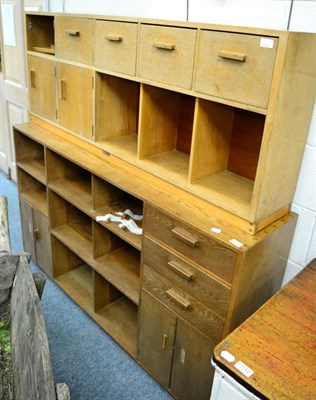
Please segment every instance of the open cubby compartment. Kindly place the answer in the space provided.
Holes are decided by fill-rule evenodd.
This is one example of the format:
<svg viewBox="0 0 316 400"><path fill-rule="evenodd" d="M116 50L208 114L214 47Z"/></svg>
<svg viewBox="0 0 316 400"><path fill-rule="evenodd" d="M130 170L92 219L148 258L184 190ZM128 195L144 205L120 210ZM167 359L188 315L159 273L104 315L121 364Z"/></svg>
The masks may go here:
<svg viewBox="0 0 316 400"><path fill-rule="evenodd" d="M110 214L116 216L118 212L123 212L130 209L134 214L141 216L143 215L143 202L139 199L120 189L108 182L103 180L93 174L92 179L93 212L94 217ZM134 234L127 230L123 230L119 228L118 223L102 223L107 228L139 250L141 249L141 235ZM142 229L142 220L135 222L138 227Z"/></svg>
<svg viewBox="0 0 316 400"><path fill-rule="evenodd" d="M64 244L55 237L53 235L51 239L52 246L53 274L55 280L62 289L77 303L86 311L90 313L93 312L94 307L93 296L93 269L88 265L76 254Z"/></svg>
<svg viewBox="0 0 316 400"><path fill-rule="evenodd" d="M136 160L137 150L139 98L139 83L129 80L97 72L96 74L95 95L96 112L95 141L100 145L104 145L104 149L108 152L129 159Z"/></svg>
<svg viewBox="0 0 316 400"><path fill-rule="evenodd" d="M55 54L55 43L54 20L54 16L40 15L26 15L26 27L27 51L33 51L53 55Z"/></svg>
<svg viewBox="0 0 316 400"><path fill-rule="evenodd" d="M81 257L87 262L93 261L93 245L92 222L91 218L58 195L51 190L50 189L48 194L49 200L49 211L51 226L51 233L73 251Z"/></svg>
<svg viewBox="0 0 316 400"><path fill-rule="evenodd" d="M92 192L91 173L85 169L77 165L76 164L52 151L48 150L46 154L47 164L47 176L48 184L58 193L67 200L78 207L83 210L90 211L92 207Z"/></svg>
<svg viewBox="0 0 316 400"><path fill-rule="evenodd" d="M138 307L122 293L100 274L94 271L94 309L95 313L93 317L98 324L126 351L132 356L135 357L137 348L137 329Z"/></svg>
<svg viewBox="0 0 316 400"><path fill-rule="evenodd" d="M43 145L33 140L14 129L15 140L16 154L16 159L18 166L38 180L42 183L46 184L45 152L45 149Z"/></svg>
<svg viewBox="0 0 316 400"><path fill-rule="evenodd" d="M265 123L265 115L201 99L197 99L192 147L194 150L191 155L190 164L189 181L192 190L202 197L245 218L248 216L251 201Z"/></svg>
<svg viewBox="0 0 316 400"><path fill-rule="evenodd" d="M24 197L32 206L40 211L46 216L48 216L48 204L47 199L46 186L25 171L18 167L17 170L17 175L19 190L20 195Z"/></svg>
<svg viewBox="0 0 316 400"><path fill-rule="evenodd" d="M93 226L94 250L94 259L93 266L96 271L106 279L108 280L133 302L138 305L139 301L140 283L140 251L135 248L114 234L106 228L95 222Z"/></svg>
<svg viewBox="0 0 316 400"><path fill-rule="evenodd" d="M153 173L177 184L183 185L187 184L192 137L195 103L195 98L187 95L143 84L141 88L140 105L138 157L143 167Z"/></svg>

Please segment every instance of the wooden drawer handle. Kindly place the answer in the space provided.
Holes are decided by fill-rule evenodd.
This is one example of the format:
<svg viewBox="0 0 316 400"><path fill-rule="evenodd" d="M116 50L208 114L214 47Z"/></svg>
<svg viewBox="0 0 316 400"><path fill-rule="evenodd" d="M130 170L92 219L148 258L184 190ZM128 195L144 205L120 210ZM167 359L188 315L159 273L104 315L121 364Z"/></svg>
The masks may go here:
<svg viewBox="0 0 316 400"><path fill-rule="evenodd" d="M66 81L65 79L61 79L60 82L60 98L64 100L66 100Z"/></svg>
<svg viewBox="0 0 316 400"><path fill-rule="evenodd" d="M175 227L171 232L176 238L185 243L191 247L196 247L198 244L198 239L191 234L191 233L180 227Z"/></svg>
<svg viewBox="0 0 316 400"><path fill-rule="evenodd" d="M166 348L168 336L165 334L163 334L162 349L165 350Z"/></svg>
<svg viewBox="0 0 316 400"><path fill-rule="evenodd" d="M34 240L37 241L40 239L40 230L38 229L34 229L33 233L34 237Z"/></svg>
<svg viewBox="0 0 316 400"><path fill-rule="evenodd" d="M32 70L30 72L30 82L31 88L36 88L35 72L36 71Z"/></svg>
<svg viewBox="0 0 316 400"><path fill-rule="evenodd" d="M173 270L176 273L188 281L192 280L194 275L194 273L189 270L176 262L171 260L168 263L169 268Z"/></svg>
<svg viewBox="0 0 316 400"><path fill-rule="evenodd" d="M111 35L107 35L106 37L105 35L105 39L109 40L107 41L118 42L122 42L122 38L123 40L122 36Z"/></svg>
<svg viewBox="0 0 316 400"><path fill-rule="evenodd" d="M218 56L224 58L233 60L243 62L247 61L246 60L246 54L239 53L235 52L232 52L223 50L218 52Z"/></svg>
<svg viewBox="0 0 316 400"><path fill-rule="evenodd" d="M153 43L153 47L164 50L172 51L175 50L175 44L158 43Z"/></svg>
<svg viewBox="0 0 316 400"><path fill-rule="evenodd" d="M65 33L70 36L80 36L80 31L70 30L66 30Z"/></svg>
<svg viewBox="0 0 316 400"><path fill-rule="evenodd" d="M191 305L190 302L179 295L172 289L168 289L166 292L167 296L174 302L182 308L182 309L187 310L189 309Z"/></svg>

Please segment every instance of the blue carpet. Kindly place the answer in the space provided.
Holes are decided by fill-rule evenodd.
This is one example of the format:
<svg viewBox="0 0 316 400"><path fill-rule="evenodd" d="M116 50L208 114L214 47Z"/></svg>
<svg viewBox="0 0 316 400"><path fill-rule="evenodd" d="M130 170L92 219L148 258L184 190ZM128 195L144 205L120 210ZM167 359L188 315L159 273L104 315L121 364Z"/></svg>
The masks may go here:
<svg viewBox="0 0 316 400"><path fill-rule="evenodd" d="M130 357L73 302L56 285L52 280L48 278L42 299L42 307L45 319L50 348L53 367L55 382L64 382L68 384L72 400L163 400L172 399L169 395ZM4 174L0 173L0 194L8 197L11 247L12 252L22 252L23 250L18 198L16 185L11 181L7 180ZM31 262L32 269L37 271L38 267Z"/></svg>

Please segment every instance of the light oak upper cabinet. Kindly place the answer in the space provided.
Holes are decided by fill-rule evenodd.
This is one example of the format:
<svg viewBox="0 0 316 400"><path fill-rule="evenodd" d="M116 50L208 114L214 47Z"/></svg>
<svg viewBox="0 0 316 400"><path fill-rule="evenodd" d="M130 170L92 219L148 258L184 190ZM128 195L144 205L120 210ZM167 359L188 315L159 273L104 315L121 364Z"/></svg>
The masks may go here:
<svg viewBox="0 0 316 400"><path fill-rule="evenodd" d="M94 38L94 20L90 19L57 16L55 20L56 51L56 56L59 58L91 65L93 64L93 45L92 45Z"/></svg>
<svg viewBox="0 0 316 400"><path fill-rule="evenodd" d="M195 29L176 28L142 24L140 30L140 34L138 70L138 75L142 78L154 81L165 83L187 89L191 89L195 49L196 33Z"/></svg>
<svg viewBox="0 0 316 400"><path fill-rule="evenodd" d="M34 113L42 117L56 122L57 114L56 91L56 62L52 60L36 57L37 56L28 55L27 60L28 60L29 82L29 94L30 106Z"/></svg>
<svg viewBox="0 0 316 400"><path fill-rule="evenodd" d="M199 43L197 49L196 68L194 88L196 91L222 98L244 103L263 108L267 108L278 43L278 39L274 37L262 37L255 35L250 35L201 30Z"/></svg>
<svg viewBox="0 0 316 400"><path fill-rule="evenodd" d="M93 139L92 100L93 94L94 74L91 70L62 63L58 63L58 71L59 97L58 105L59 119L59 123L64 127L82 136L91 140Z"/></svg>

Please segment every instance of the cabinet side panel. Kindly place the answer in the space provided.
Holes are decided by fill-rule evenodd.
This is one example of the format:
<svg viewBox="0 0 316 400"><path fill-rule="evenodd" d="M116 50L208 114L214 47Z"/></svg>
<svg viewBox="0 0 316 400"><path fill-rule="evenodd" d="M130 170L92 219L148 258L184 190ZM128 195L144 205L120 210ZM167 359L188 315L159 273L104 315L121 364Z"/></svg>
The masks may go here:
<svg viewBox="0 0 316 400"><path fill-rule="evenodd" d="M278 88L273 87L269 105L263 142L261 149L251 210L250 220L256 221L276 211L291 202L293 198L301 164L316 94L316 84L315 80L316 62L315 56L316 50L316 44L315 37L311 34L302 34L290 32L287 40L286 53L283 65L277 67L283 69ZM280 71L276 71L274 75L279 76Z"/></svg>
<svg viewBox="0 0 316 400"><path fill-rule="evenodd" d="M260 234L258 235L259 243L251 248L244 254L239 266L236 270L233 285L234 288L229 306L228 316L224 330L224 336L234 329L254 312L265 302L281 288L284 272L287 264L287 260L291 245L297 220L297 215L293 214L289 221L278 229L275 229L275 224L271 224L267 229L272 233L260 241Z"/></svg>

